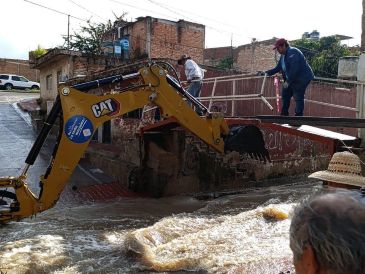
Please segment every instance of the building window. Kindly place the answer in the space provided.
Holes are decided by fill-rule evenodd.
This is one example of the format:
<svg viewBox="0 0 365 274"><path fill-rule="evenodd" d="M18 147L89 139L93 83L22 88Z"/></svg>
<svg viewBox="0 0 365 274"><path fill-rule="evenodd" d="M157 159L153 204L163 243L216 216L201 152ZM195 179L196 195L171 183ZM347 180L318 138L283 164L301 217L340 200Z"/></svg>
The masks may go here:
<svg viewBox="0 0 365 274"><path fill-rule="evenodd" d="M50 74L46 76L46 89L48 90L52 90L52 74Z"/></svg>

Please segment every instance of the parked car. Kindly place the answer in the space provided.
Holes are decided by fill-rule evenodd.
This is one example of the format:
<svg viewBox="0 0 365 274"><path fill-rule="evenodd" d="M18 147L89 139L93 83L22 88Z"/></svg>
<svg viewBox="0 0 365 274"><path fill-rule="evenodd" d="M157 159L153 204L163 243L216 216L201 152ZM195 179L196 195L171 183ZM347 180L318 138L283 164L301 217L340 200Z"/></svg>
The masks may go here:
<svg viewBox="0 0 365 274"><path fill-rule="evenodd" d="M12 90L13 88L18 89L40 89L40 84L37 82L33 82L22 76L10 74L0 74L0 88L8 90Z"/></svg>

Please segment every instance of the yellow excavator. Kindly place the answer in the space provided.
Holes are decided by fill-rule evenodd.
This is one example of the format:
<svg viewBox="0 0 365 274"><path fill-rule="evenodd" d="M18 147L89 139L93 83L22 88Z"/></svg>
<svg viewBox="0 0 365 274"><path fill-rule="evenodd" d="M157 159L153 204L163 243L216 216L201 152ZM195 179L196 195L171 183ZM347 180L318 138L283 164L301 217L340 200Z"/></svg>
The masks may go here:
<svg viewBox="0 0 365 274"><path fill-rule="evenodd" d="M97 80L76 84L72 86L60 85L58 95L53 106L43 126L25 161L26 165L19 177L0 177L0 198L2 202L0 206L0 223L20 220L46 210L54 206L98 127L107 121L152 103L159 107L163 118L174 117L180 125L195 135L220 154L225 152L225 137L230 134L230 130L222 114L209 112L207 108L184 90L173 67L167 63L149 63L137 72L129 75L116 75ZM28 170L34 163L52 127L58 118L60 130L58 140L53 151L49 166L40 179L40 192L38 197L30 190L26 182ZM101 88L108 91L102 95L88 94L89 90ZM133 84L123 88L113 88L126 81ZM198 115L196 109L200 110L203 115Z"/></svg>

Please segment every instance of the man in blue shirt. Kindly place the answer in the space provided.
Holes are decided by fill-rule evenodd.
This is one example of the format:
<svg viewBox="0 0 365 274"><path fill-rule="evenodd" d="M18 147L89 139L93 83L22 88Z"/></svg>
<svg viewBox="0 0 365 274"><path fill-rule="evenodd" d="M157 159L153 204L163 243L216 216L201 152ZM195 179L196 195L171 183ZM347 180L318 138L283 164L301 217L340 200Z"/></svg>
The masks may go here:
<svg viewBox="0 0 365 274"><path fill-rule="evenodd" d="M281 55L280 59L275 68L269 70L265 72L268 76L281 72L285 81L282 86L282 104L281 115L288 116L291 97L294 97L296 103L295 112L295 116L303 116L304 104L304 97L305 91L311 80L314 80L314 74L303 54L300 50L294 47L290 47L289 43L283 38L279 38L276 42L273 49L277 51Z"/></svg>

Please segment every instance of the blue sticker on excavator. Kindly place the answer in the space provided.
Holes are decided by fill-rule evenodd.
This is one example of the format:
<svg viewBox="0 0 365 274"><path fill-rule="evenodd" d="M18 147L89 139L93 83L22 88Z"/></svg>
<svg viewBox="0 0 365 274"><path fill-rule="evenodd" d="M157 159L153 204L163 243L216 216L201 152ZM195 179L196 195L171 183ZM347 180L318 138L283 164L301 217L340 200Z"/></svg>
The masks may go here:
<svg viewBox="0 0 365 274"><path fill-rule="evenodd" d="M86 142L92 137L93 133L93 127L92 123L89 119L84 116L78 115L74 115L76 116L73 116L66 122L65 127L65 133L66 135L69 139L70 140L75 143L82 143Z"/></svg>

